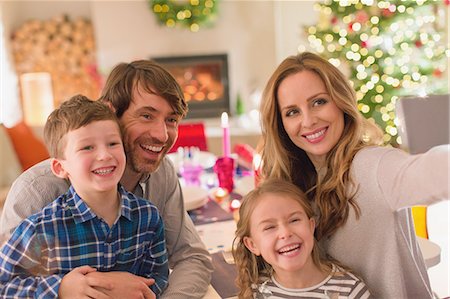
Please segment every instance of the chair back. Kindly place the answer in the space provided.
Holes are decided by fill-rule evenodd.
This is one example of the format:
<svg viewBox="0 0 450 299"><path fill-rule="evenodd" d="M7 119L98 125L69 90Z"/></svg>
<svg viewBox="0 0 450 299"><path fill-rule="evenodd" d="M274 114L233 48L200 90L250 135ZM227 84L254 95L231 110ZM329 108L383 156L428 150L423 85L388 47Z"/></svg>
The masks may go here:
<svg viewBox="0 0 450 299"><path fill-rule="evenodd" d="M432 95L425 97L412 97L400 98L396 104L396 114L399 122L398 127L399 131L399 135L402 139L402 143L401 147L412 154L416 154L425 152L434 146L450 143L449 120L450 104L450 95ZM412 207L412 212L416 234L421 237L428 239L427 212L427 207L421 206Z"/></svg>
<svg viewBox="0 0 450 299"><path fill-rule="evenodd" d="M50 157L46 147L41 139L37 137L29 126L24 122L22 121L10 128L5 128L8 135L22 167L22 170L26 170L35 164Z"/></svg>
<svg viewBox="0 0 450 299"><path fill-rule="evenodd" d="M412 97L400 98L396 104L396 113L399 123L399 135L402 139L402 148L408 151L412 154L416 154L425 152L434 146L450 143L449 115L450 113L450 94L444 95L432 95L425 97Z"/></svg>
<svg viewBox="0 0 450 299"><path fill-rule="evenodd" d="M178 129L178 138L169 153L177 151L178 147L183 147L187 146L188 147L193 146L197 147L202 151L208 151L207 140L206 140L204 124L200 122L196 123L183 123L179 124Z"/></svg>

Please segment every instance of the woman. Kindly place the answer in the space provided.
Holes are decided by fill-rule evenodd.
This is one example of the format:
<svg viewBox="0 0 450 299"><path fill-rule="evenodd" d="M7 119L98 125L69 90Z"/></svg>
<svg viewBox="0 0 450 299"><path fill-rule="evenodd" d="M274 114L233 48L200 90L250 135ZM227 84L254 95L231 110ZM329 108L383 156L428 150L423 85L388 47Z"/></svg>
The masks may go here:
<svg viewBox="0 0 450 299"><path fill-rule="evenodd" d="M449 146L435 147L425 154L413 156L397 149L376 146L381 131L362 117L357 108L355 93L344 75L329 62L312 53L304 53L286 58L270 78L264 91L261 109L264 147L262 151L263 173L265 177L281 178L292 182L305 191L319 216L315 235L331 256L345 264L361 275L376 298L433 298L424 262L417 244L410 212L407 208L414 205L426 205L448 198L448 168Z"/></svg>

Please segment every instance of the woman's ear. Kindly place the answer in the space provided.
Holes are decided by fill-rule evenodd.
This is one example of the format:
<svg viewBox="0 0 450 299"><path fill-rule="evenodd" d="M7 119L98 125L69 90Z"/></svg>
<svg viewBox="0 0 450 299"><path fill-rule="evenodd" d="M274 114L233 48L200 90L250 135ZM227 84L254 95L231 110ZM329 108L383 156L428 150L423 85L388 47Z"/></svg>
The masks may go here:
<svg viewBox="0 0 450 299"><path fill-rule="evenodd" d="M52 171L56 176L60 178L66 179L68 178L68 174L67 171L65 171L64 167L61 161L62 160L60 160L56 158L52 158L50 164L51 162L51 169Z"/></svg>
<svg viewBox="0 0 450 299"><path fill-rule="evenodd" d="M251 251L251 252L257 256L259 256L261 254L260 251L252 238L247 236L243 238L243 242L247 249Z"/></svg>

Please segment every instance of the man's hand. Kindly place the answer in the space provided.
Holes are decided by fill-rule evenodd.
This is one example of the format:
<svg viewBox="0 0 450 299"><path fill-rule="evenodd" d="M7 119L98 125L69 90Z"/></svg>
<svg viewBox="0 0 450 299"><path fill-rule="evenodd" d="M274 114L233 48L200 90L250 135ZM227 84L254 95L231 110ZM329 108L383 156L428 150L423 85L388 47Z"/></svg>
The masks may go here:
<svg viewBox="0 0 450 299"><path fill-rule="evenodd" d="M107 281L98 279L95 277L87 276L88 273L95 273L96 269L89 266L82 266L72 270L64 276L61 282L58 293L58 297L63 299L78 298L90 298L107 299L111 298L105 292L112 289L112 285Z"/></svg>
<svg viewBox="0 0 450 299"><path fill-rule="evenodd" d="M91 272L86 275L89 279L95 279L95 281L101 281L108 285L112 286L112 288L104 288L100 287L97 289L106 294L111 298L116 299L120 299L124 298L131 299L137 298L142 299L142 298L149 299L156 299L156 296L149 287L154 284L155 280L142 277L126 272L113 271L111 272Z"/></svg>

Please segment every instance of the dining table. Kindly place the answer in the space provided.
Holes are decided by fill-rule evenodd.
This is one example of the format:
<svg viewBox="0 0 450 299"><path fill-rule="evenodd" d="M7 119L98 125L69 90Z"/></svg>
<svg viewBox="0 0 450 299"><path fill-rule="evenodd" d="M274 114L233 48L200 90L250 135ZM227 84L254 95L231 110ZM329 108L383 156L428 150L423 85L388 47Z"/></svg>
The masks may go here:
<svg viewBox="0 0 450 299"><path fill-rule="evenodd" d="M226 207L226 201L232 200L233 197L240 198L238 193L230 194L230 199L224 199L221 204L212 199L208 199L208 202L200 208L188 212L200 237L211 256L214 268L210 285L204 299L229 298L236 298L237 288L235 284L236 274L237 273L231 253L231 249L236 228L235 214Z"/></svg>

